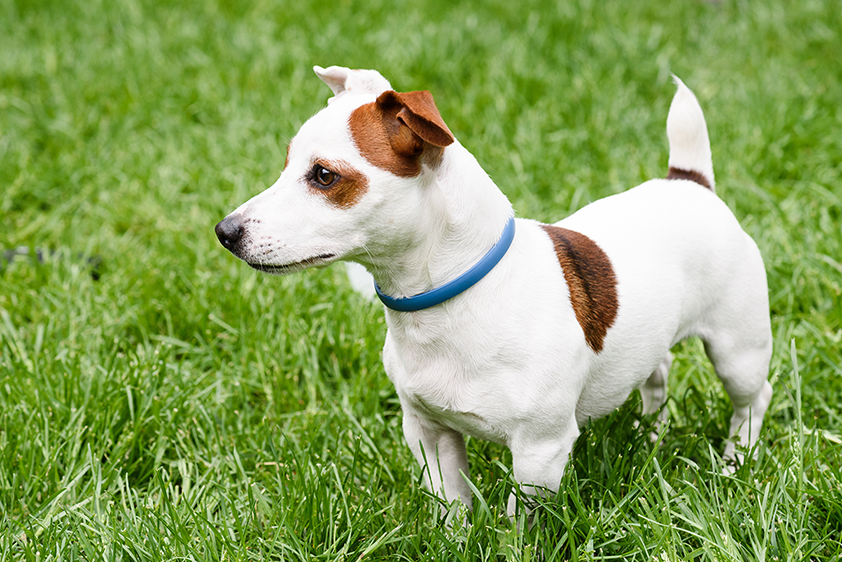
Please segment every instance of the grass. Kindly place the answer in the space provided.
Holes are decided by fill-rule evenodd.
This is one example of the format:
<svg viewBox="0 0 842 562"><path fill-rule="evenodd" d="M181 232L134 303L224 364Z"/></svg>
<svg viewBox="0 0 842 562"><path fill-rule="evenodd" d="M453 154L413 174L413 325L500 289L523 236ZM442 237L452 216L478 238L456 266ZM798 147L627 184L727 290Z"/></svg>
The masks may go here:
<svg viewBox="0 0 842 562"><path fill-rule="evenodd" d="M591 2L421 0L399 9L379 0L286 2L0 1L0 249L27 246L31 253L1 265L0 285L0 560L839 560L842 555L842 150L842 61L842 12L835 1ZM708 118L719 192L761 247L768 270L775 349L770 376L776 391L754 464L727 478L718 469L730 408L698 341L678 345L670 390L671 423L655 447L648 440L652 419L641 419L638 397L583 431L557 497L545 500L533 528L519 531L504 516L512 460L505 448L472 439L467 443L473 483L479 493L473 513L445 510L419 487L420 473L401 437L399 403L379 361L385 328L379 307L356 298L336 268L280 279L261 276L235 260L215 241L212 226L235 206L277 179L287 141L307 117L324 105L329 90L311 74L313 64L378 68L401 90L431 89L449 126L492 175L521 215L553 221L596 199L665 173L667 155L664 125L675 72L696 92Z"/></svg>

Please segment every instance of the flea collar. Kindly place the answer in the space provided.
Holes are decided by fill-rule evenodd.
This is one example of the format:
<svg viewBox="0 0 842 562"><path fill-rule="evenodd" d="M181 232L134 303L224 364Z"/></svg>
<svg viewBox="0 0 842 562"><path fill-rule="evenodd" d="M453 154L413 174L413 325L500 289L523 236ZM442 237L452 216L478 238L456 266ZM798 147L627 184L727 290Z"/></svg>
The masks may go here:
<svg viewBox="0 0 842 562"><path fill-rule="evenodd" d="M393 310L404 312L414 312L438 305L462 293L474 285L489 273L499 262L507 252L514 238L515 232L515 220L512 216L507 223L500 238L484 256L474 265L460 276L440 286L413 296L402 298L394 298L384 294L376 282L374 283L376 294L385 306Z"/></svg>

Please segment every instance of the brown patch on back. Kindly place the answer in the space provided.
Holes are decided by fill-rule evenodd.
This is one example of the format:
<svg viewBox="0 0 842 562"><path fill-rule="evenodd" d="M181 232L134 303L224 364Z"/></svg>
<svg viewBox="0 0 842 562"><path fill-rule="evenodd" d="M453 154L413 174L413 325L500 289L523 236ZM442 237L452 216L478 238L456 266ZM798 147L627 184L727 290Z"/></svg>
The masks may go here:
<svg viewBox="0 0 842 562"><path fill-rule="evenodd" d="M363 157L374 165L401 177L416 177L421 171L421 157L427 152L433 157L424 161L431 162L440 155L441 148L452 143L454 139L439 113L429 92L416 92L400 93L388 91L380 95L375 102L363 105L352 112L349 122L352 139Z"/></svg>
<svg viewBox="0 0 842 562"><path fill-rule="evenodd" d="M322 195L333 205L342 209L348 209L357 203L367 191L368 185L368 180L367 176L346 162L339 160L326 160L320 159L313 163L337 174L339 178L334 184L327 188L323 188L315 184L312 189Z"/></svg>
<svg viewBox="0 0 842 562"><path fill-rule="evenodd" d="M674 167L670 166L668 172L667 179L680 179L689 180L699 184L711 190L711 185L705 176L697 171L689 170Z"/></svg>
<svg viewBox="0 0 842 562"><path fill-rule="evenodd" d="M548 225L541 225L552 241L559 262L569 289L571 303L578 322L583 330L587 344L596 354L602 350L605 336L615 320L619 304L616 289L616 278L609 259L599 246L588 237L580 233L559 227Z"/></svg>

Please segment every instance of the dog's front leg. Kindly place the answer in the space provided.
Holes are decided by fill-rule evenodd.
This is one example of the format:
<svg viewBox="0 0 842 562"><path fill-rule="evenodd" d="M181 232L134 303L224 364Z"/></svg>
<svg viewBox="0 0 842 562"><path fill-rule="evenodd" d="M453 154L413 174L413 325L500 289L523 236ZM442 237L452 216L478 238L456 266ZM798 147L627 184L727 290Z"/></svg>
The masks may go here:
<svg viewBox="0 0 842 562"><path fill-rule="evenodd" d="M403 431L408 444L416 459L422 468L425 483L431 491L448 502L459 499L468 509L472 507L471 491L465 480L469 473L465 442L462 434L416 414L412 409L404 406Z"/></svg>
<svg viewBox="0 0 842 562"><path fill-rule="evenodd" d="M579 430L575 417L571 417L555 436L535 435L529 432L513 437L510 446L513 456L513 467L514 477L521 486L521 491L527 495L520 506L529 516L534 506L528 497L538 495L545 496L547 492L557 492L566 465L574 444L579 434ZM518 503L517 496L513 491L509 498L507 512L511 520L516 520ZM527 520L531 522L531 516Z"/></svg>

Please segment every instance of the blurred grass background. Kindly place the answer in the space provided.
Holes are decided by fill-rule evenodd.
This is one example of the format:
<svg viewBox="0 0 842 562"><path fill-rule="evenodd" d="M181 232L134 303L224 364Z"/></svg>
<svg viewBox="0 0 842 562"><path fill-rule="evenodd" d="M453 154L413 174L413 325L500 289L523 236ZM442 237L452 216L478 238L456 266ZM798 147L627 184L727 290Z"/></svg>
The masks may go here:
<svg viewBox="0 0 842 562"><path fill-rule="evenodd" d="M309 560L408 559L839 560L842 528L842 350L842 7L838 1L536 1L300 2L22 1L0 0L0 251L26 246L30 253L0 266L0 559L43 560ZM776 391L756 464L729 479L719 476L717 461L731 408L697 342L679 345L670 392L671 425L658 448L648 443L649 419L635 430L639 398L585 430L558 497L539 510L539 525L520 533L503 516L512 484L506 449L470 439L472 478L483 498L464 526L453 509L449 527L436 502L418 487L419 471L401 438L399 404L379 362L385 328L379 308L352 295L339 267L280 279L261 276L235 260L216 241L212 226L234 207L274 182L283 164L285 146L302 122L325 104L330 92L312 73L313 64L379 69L398 90L430 89L448 125L512 200L519 215L552 222L597 199L666 173L665 119L676 73L695 91L706 113L719 192L758 243L766 260L776 347L770 375ZM95 281L85 255L101 258Z"/></svg>

